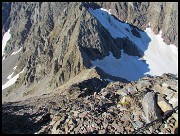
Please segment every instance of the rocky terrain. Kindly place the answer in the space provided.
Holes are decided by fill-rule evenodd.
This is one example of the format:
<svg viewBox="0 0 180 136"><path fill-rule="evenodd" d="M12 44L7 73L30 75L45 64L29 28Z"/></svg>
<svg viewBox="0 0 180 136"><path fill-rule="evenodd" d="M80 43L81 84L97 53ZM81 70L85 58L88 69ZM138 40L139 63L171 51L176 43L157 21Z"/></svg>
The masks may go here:
<svg viewBox="0 0 180 136"><path fill-rule="evenodd" d="M171 134L178 133L178 80L177 75L169 74L165 74L161 76L149 76L142 77L145 73L149 72L151 67L144 58L149 55L144 53L151 47L151 41L155 46L150 55L157 56L163 60L167 61L171 67L176 68L176 55L178 44L178 3L168 2L2 2L2 37L8 33L10 37L5 44L4 51L2 55L2 127L3 133L16 134L16 133L29 134L85 134L130 134L135 133L152 134ZM97 60L101 61L106 57L111 55L116 60L131 61L133 65L126 65L124 70L122 64L115 71L111 66L104 70L101 66L94 65ZM108 73L108 70L135 76L136 74L140 74L140 79L136 81L114 74ZM118 30L118 37L113 37L110 27L114 30ZM163 67L164 63L160 62L158 71L171 68ZM130 71L130 67L142 70L137 73ZM104 18L108 20L107 27L102 23ZM104 62L115 62L114 60L108 59ZM120 29L117 28L117 22L120 22ZM168 48L159 47L159 43ZM109 63L117 67L116 63ZM159 42L160 37L164 40ZM162 54L157 52L162 50ZM173 68L172 72L177 72ZM168 57L164 59L163 55ZM101 9L100 13L97 9Z"/></svg>
<svg viewBox="0 0 180 136"><path fill-rule="evenodd" d="M170 134L178 133L178 78L170 74L165 74L161 77L145 77L136 82L126 83L118 82L106 83L96 78L84 81L78 84L73 85L62 93L57 92L37 97L32 98L22 101L3 103L2 108L2 127L3 133L19 133L26 134L30 133L43 134L112 134Z"/></svg>

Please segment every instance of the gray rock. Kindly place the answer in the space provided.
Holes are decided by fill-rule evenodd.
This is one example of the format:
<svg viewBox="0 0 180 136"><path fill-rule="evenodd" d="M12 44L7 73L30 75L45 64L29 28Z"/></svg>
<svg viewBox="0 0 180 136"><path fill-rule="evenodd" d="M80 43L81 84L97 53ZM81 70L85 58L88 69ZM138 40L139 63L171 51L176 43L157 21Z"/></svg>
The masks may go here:
<svg viewBox="0 0 180 136"><path fill-rule="evenodd" d="M139 121L140 119L141 114L142 116L142 110L139 108L135 108L137 109L133 110L133 114L131 115L134 115L134 119L132 120L136 121Z"/></svg>
<svg viewBox="0 0 180 136"><path fill-rule="evenodd" d="M168 101L164 99L161 95L158 95L157 98L157 103L159 107L160 107L163 112L165 112L169 110L172 110L172 106L168 103Z"/></svg>
<svg viewBox="0 0 180 136"><path fill-rule="evenodd" d="M103 112L102 115L103 118L106 118L107 114L106 112Z"/></svg>
<svg viewBox="0 0 180 136"><path fill-rule="evenodd" d="M68 130L68 125L66 123L64 126L65 132L65 134L67 134L69 129Z"/></svg>
<svg viewBox="0 0 180 136"><path fill-rule="evenodd" d="M107 128L108 126L108 122L106 121L107 122L102 122L104 128Z"/></svg>
<svg viewBox="0 0 180 136"><path fill-rule="evenodd" d="M107 92L102 92L100 93L102 96L106 96L107 94Z"/></svg>
<svg viewBox="0 0 180 136"><path fill-rule="evenodd" d="M178 82L175 80L168 80L168 82L166 82L168 86L167 88L174 90L172 91L177 91L178 89Z"/></svg>
<svg viewBox="0 0 180 136"><path fill-rule="evenodd" d="M140 90L144 87L148 87L147 88L152 84L148 81L146 80L141 80L139 81L138 81L137 85L137 89Z"/></svg>
<svg viewBox="0 0 180 136"><path fill-rule="evenodd" d="M168 84L166 83L162 83L162 87L168 87Z"/></svg>
<svg viewBox="0 0 180 136"><path fill-rule="evenodd" d="M167 95L167 96L171 94L175 94L176 92L171 89L163 87L162 86L163 92L161 93Z"/></svg>
<svg viewBox="0 0 180 136"><path fill-rule="evenodd" d="M128 114L124 114L121 119L123 121L129 121L130 119L130 115Z"/></svg>
<svg viewBox="0 0 180 136"><path fill-rule="evenodd" d="M59 133L59 129L57 129L57 127L60 123L60 120L56 122L53 127L51 131L53 135L54 134L58 134Z"/></svg>
<svg viewBox="0 0 180 136"><path fill-rule="evenodd" d="M168 100L172 99L175 94L174 92L169 92L167 95L166 99Z"/></svg>
<svg viewBox="0 0 180 136"><path fill-rule="evenodd" d="M131 88L127 88L127 89L130 94L134 94L138 92L137 91L136 87L129 87Z"/></svg>
<svg viewBox="0 0 180 136"><path fill-rule="evenodd" d="M99 134L105 134L106 132L106 130L104 129L100 130L99 129Z"/></svg>
<svg viewBox="0 0 180 136"><path fill-rule="evenodd" d="M134 127L135 128L139 128L143 126L143 123L139 121L134 121L136 122L132 123Z"/></svg>
<svg viewBox="0 0 180 136"><path fill-rule="evenodd" d="M178 107L178 96L177 95L173 95L175 96L169 100L169 103L172 104L172 105L174 109L177 105Z"/></svg>
<svg viewBox="0 0 180 136"><path fill-rule="evenodd" d="M79 111L73 111L73 113L74 117L78 117Z"/></svg>
<svg viewBox="0 0 180 136"><path fill-rule="evenodd" d="M58 108L52 108L51 110L50 108L50 113L54 115L59 115L60 113L60 109Z"/></svg>
<svg viewBox="0 0 180 136"><path fill-rule="evenodd" d="M74 129L75 133L77 134L81 128L81 124L80 124L75 128Z"/></svg>
<svg viewBox="0 0 180 136"><path fill-rule="evenodd" d="M100 122L102 121L98 118L95 122L98 124L102 123Z"/></svg>
<svg viewBox="0 0 180 136"><path fill-rule="evenodd" d="M143 116L147 123L148 123L154 120L159 119L160 119L161 115L160 109L158 108L157 103L155 99L155 93L153 92L148 92L144 97L142 103L144 115Z"/></svg>
<svg viewBox="0 0 180 136"><path fill-rule="evenodd" d="M116 90L118 91L116 93L123 96L127 95L128 93L127 89L123 88L123 89Z"/></svg>
<svg viewBox="0 0 180 136"><path fill-rule="evenodd" d="M177 113L173 113L172 115L177 122L178 120L178 114Z"/></svg>
<svg viewBox="0 0 180 136"><path fill-rule="evenodd" d="M85 111L79 114L80 119L81 118L84 118L87 114L87 112Z"/></svg>
<svg viewBox="0 0 180 136"><path fill-rule="evenodd" d="M121 126L120 126L114 122L112 123L112 127L114 127L117 131L118 132L123 133L124 132L124 128Z"/></svg>

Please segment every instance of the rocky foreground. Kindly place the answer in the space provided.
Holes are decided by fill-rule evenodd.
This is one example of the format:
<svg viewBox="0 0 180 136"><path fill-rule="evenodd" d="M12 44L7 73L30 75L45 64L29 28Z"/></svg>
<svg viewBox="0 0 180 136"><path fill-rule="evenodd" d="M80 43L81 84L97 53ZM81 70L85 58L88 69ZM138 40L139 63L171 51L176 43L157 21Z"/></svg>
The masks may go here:
<svg viewBox="0 0 180 136"><path fill-rule="evenodd" d="M161 77L145 77L136 82L124 83L118 82L108 83L95 78L84 81L78 84L74 84L68 89L64 90L64 93L54 92L56 93L44 95L40 97L31 98L25 101L4 103L2 105L2 129L3 133L19 133L28 134L30 133L43 134L113 134L171 134L178 133L178 79L173 75L165 74Z"/></svg>

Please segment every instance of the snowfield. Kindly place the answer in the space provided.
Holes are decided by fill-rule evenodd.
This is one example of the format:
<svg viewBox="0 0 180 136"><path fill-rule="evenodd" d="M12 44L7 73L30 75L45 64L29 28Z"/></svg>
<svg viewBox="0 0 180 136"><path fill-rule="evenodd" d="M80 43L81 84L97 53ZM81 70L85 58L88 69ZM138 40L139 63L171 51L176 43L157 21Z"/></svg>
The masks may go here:
<svg viewBox="0 0 180 136"><path fill-rule="evenodd" d="M123 52L123 50L121 50L121 57L120 59L116 59L112 54L111 52L110 55L105 57L103 60L99 60L91 61L92 65L95 66L99 67L105 71L105 72L114 76L121 77L122 77L130 81L135 81L139 79L139 78L144 76L144 73L148 71L149 69L146 67L148 66L144 61L138 60L140 59L136 56L130 56Z"/></svg>
<svg viewBox="0 0 180 136"><path fill-rule="evenodd" d="M10 75L9 76L8 75L9 79L3 86L2 84L2 90L3 90L8 87L15 83L19 77L19 74L23 73L24 69L16 75L14 77L10 78L14 72Z"/></svg>
<svg viewBox="0 0 180 136"><path fill-rule="evenodd" d="M121 50L121 55L122 55L120 59L116 59L112 54L111 51L109 56L106 56L103 60L99 60L91 61L91 62L93 66L97 66L104 70L105 72L114 76L122 77L125 78L130 81L136 81L140 78L146 75L153 75L160 76L164 73L167 73L178 74L178 50L176 46L171 44L172 45L167 45L167 44L163 42L163 40L161 36L161 32L157 35L155 35L151 29L147 27L145 31L141 31L135 28L138 32L140 35L140 37L136 37L132 32L132 28L129 24L121 22L117 20L105 9L99 9L93 10L92 8L88 8L89 12L109 31L111 35L114 39L119 38L127 38L131 41L135 43L138 48L144 53L144 57L140 58L136 56L130 56L125 53ZM149 26L150 28L150 24L149 22Z"/></svg>
<svg viewBox="0 0 180 136"><path fill-rule="evenodd" d="M4 35L2 41L2 55L3 57L5 47L7 43L11 37L10 31L10 27L9 29Z"/></svg>

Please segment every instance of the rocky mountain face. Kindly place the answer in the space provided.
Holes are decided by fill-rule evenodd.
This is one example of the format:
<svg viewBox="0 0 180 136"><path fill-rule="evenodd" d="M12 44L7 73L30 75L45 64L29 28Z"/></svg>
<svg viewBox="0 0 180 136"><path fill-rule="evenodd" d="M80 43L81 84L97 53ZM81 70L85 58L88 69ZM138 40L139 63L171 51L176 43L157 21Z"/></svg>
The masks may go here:
<svg viewBox="0 0 180 136"><path fill-rule="evenodd" d="M3 75L2 82L4 84L11 73L15 75L22 72L16 82L12 85L2 90L3 98L3 115L4 133L132 133L135 129L160 117L163 113L176 107L177 93L176 83L177 79L172 76L166 77L148 77L146 81L141 80L136 83L131 82L124 78L111 75L107 73L98 67L92 68L92 61L97 59L101 60L111 52L116 59L120 58L122 48L127 55L142 57L143 53L139 49L129 38L113 38L109 31L102 25L100 21L89 12L89 8L96 9L100 8L109 9L113 17L117 20L129 24L132 34L138 38L141 38L139 32L145 30L149 25L156 35L161 31L165 43L178 46L178 4L165 2L81 2L2 2L2 40L4 34L10 29L11 38L6 44L2 70ZM165 122L161 128L156 127L141 133L173 133L177 126L177 116L175 112L168 120L174 120L173 127L169 126ZM11 122L11 116L17 125L12 124L7 127L7 122ZM12 56L12 54L22 48L20 52ZM134 107L136 113L129 114ZM114 83L109 83L109 81L119 81ZM134 90L129 94L127 90ZM15 101L22 101L17 103L10 103ZM150 110L153 115L149 117ZM131 121L137 117L136 122ZM13 132L11 128L17 127ZM151 98L147 104L147 98ZM164 103L168 105L164 109ZM119 120L123 124L118 124Z"/></svg>
<svg viewBox="0 0 180 136"><path fill-rule="evenodd" d="M152 30L157 34L161 29L165 42L177 44L178 39L177 28L178 28L177 21L177 3L143 3L139 2L135 3L127 2L120 2L110 3L106 2L102 3L71 3L65 2L59 3L39 2L35 3L31 2L21 2L17 3L3 3L3 14L2 29L3 27L2 35L10 26L12 35L11 40L7 43L6 52L6 57L14 51L22 47L23 49L17 63L17 73L21 71L26 65L26 72L24 76L25 84L29 85L42 79L47 75L52 75L52 86L56 87L66 82L71 78L78 74L84 69L90 68L91 65L90 60L101 59L109 54L110 50L116 58L120 58L121 55L118 49L124 49L127 53L132 55L141 56L136 46L127 39L113 39L108 32L87 10L88 7L97 8L101 6L104 8L111 9L112 14L122 21L126 21L131 24L143 30L148 24L150 22ZM129 46L128 46L123 46L124 44Z"/></svg>
<svg viewBox="0 0 180 136"><path fill-rule="evenodd" d="M90 80L86 80L78 84L74 84L65 90L63 94L57 92L37 97L32 98L14 103L9 102L2 105L2 132L11 134L16 133L29 134L27 133L46 134L171 134L178 133L178 85L177 78L169 74L165 74L161 77L145 77L136 82L127 83L117 82L108 84L96 78Z"/></svg>
<svg viewBox="0 0 180 136"><path fill-rule="evenodd" d="M99 5L107 9L111 9L112 14L116 16L118 18L123 21L126 21L143 30L147 27L147 26L150 21L150 26L156 35L157 34L158 34L161 29L162 31L162 38L163 36L165 42L168 44L172 43L178 46L178 7L177 3L169 2L109 2L111 3L105 2L99 3Z"/></svg>

